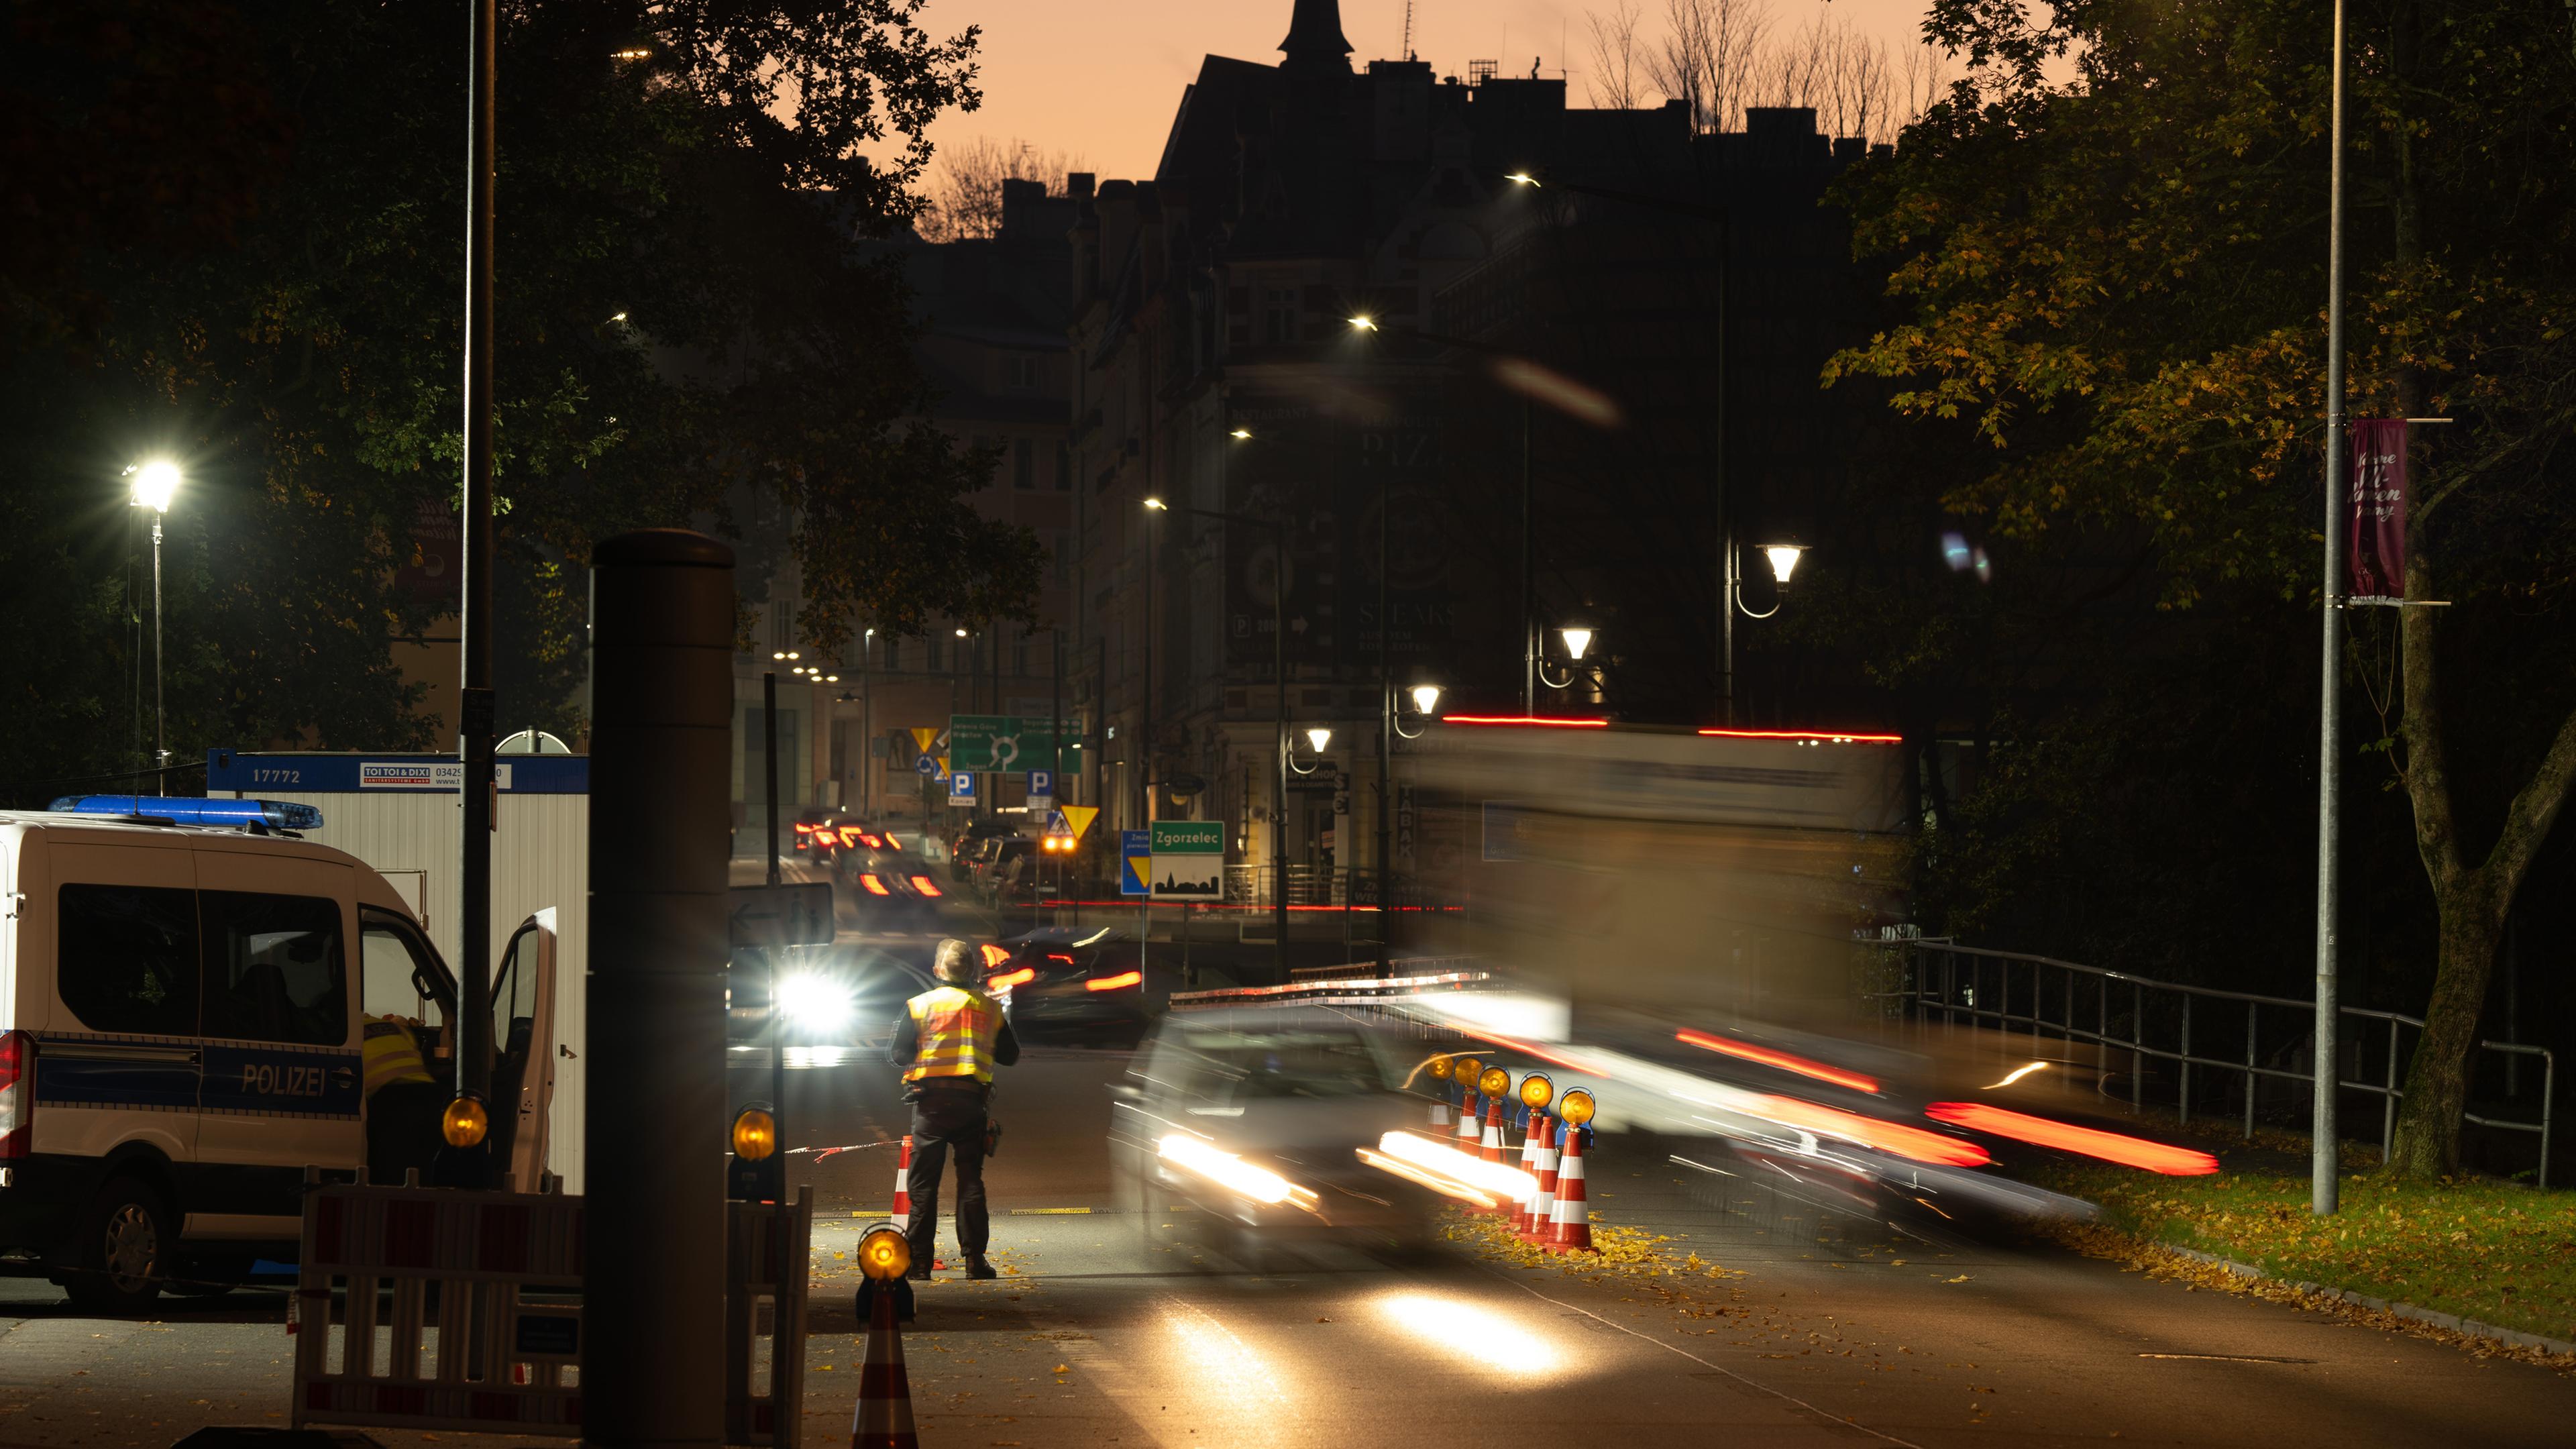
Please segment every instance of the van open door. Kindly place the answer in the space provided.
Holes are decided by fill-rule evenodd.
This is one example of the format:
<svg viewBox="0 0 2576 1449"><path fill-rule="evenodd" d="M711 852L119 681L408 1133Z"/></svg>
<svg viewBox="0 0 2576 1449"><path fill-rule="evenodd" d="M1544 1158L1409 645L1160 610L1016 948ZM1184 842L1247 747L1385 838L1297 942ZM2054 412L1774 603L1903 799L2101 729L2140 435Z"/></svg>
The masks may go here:
<svg viewBox="0 0 2576 1449"><path fill-rule="evenodd" d="M493 1040L502 1046L491 1073L493 1157L512 1174L517 1191L536 1192L549 1163L551 1108L557 1075L556 1024L558 937L556 908L546 907L525 918L510 939L493 984L492 1007Z"/></svg>

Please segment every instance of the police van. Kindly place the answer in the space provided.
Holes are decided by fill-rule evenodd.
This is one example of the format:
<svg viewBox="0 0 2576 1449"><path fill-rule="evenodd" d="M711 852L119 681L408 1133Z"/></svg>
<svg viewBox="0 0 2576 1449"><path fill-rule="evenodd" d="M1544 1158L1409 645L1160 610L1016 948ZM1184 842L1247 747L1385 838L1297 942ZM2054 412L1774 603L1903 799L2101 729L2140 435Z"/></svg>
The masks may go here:
<svg viewBox="0 0 2576 1449"><path fill-rule="evenodd" d="M455 982L401 896L373 868L295 834L322 824L314 806L266 801L97 796L55 802L52 812L0 812L0 1265L0 1271L49 1277L85 1308L138 1311L162 1291L225 1292L260 1259L294 1260L307 1166L348 1181L370 1160L362 1044L367 1017L419 1021L425 1069L451 1082L445 1026L454 1014ZM522 924L494 977L494 1040L509 1044L494 1064L492 1153L532 1189L543 1166L545 1107L551 1092L552 910ZM404 1146L425 1163L435 1140Z"/></svg>

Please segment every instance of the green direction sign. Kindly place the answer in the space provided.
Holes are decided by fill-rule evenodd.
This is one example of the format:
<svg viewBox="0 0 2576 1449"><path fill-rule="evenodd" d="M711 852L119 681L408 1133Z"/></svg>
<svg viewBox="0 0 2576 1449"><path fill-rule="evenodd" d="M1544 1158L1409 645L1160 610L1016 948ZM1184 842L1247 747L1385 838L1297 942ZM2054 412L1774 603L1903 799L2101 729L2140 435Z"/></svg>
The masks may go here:
<svg viewBox="0 0 2576 1449"><path fill-rule="evenodd" d="M1152 898L1212 901L1221 899L1225 844L1223 821L1155 821L1150 824L1151 859L1148 880Z"/></svg>
<svg viewBox="0 0 2576 1449"><path fill-rule="evenodd" d="M952 715L949 728L949 769L979 772L1054 768L1056 743L1044 720L1000 715ZM1078 737L1068 721L1064 733L1063 753L1069 757L1079 754ZM1064 768L1073 769L1075 761L1068 757Z"/></svg>

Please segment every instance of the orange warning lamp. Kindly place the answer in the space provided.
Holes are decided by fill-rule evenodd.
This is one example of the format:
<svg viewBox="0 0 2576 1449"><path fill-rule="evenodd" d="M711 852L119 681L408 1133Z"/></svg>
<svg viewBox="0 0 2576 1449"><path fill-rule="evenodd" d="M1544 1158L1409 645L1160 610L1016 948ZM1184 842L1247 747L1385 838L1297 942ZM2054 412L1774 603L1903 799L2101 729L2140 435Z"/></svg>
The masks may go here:
<svg viewBox="0 0 2576 1449"><path fill-rule="evenodd" d="M1484 1069L1477 1079L1480 1092L1485 1096L1499 1099L1510 1093L1511 1083L1510 1074L1504 1068L1497 1066Z"/></svg>
<svg viewBox="0 0 2576 1449"><path fill-rule="evenodd" d="M872 1280L884 1281L901 1279L911 1266L911 1254L908 1241L902 1232L889 1225L880 1225L864 1235L858 1247L858 1259L863 1275Z"/></svg>
<svg viewBox="0 0 2576 1449"><path fill-rule="evenodd" d="M756 1162L767 1159L776 1152L779 1143L773 1114L758 1106L745 1107L737 1116L731 1128L731 1142L734 1153L743 1160Z"/></svg>
<svg viewBox="0 0 2576 1449"><path fill-rule="evenodd" d="M440 1126L443 1138L452 1147L465 1149L477 1146L485 1140L489 1127L488 1114L482 1102L470 1095L460 1095L451 1101L443 1113Z"/></svg>
<svg viewBox="0 0 2576 1449"><path fill-rule="evenodd" d="M1476 1057L1469 1056L1453 1059L1450 1065L1450 1076L1463 1087L1474 1088L1479 1086L1482 1063Z"/></svg>
<svg viewBox="0 0 2576 1449"><path fill-rule="evenodd" d="M1519 1099L1526 1106L1535 1110L1546 1108L1554 1098L1553 1082L1543 1073L1532 1072L1525 1076L1519 1089Z"/></svg>
<svg viewBox="0 0 2576 1449"><path fill-rule="evenodd" d="M1447 1057L1434 1056L1426 1061L1424 1065L1429 1075L1435 1080L1450 1080L1452 1061Z"/></svg>
<svg viewBox="0 0 2576 1449"><path fill-rule="evenodd" d="M1581 1089L1575 1089L1566 1094L1559 1108L1559 1116L1568 1123L1575 1126L1581 1126L1590 1122L1596 1114L1596 1105L1591 1093Z"/></svg>

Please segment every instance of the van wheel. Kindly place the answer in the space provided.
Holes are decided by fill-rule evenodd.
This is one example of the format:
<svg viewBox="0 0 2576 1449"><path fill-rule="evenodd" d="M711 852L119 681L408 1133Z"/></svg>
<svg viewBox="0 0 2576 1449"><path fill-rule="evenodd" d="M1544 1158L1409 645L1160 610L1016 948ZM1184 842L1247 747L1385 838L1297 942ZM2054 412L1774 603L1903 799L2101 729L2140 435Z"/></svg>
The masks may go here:
<svg viewBox="0 0 2576 1449"><path fill-rule="evenodd" d="M113 1180L100 1192L84 1222L66 1291L74 1305L92 1311L123 1314L145 1311L160 1293L170 1268L175 1245L170 1213L157 1191L139 1179L127 1177Z"/></svg>

